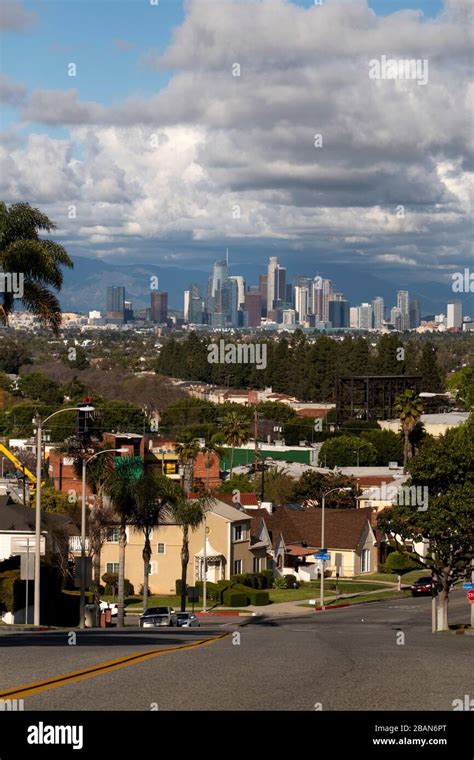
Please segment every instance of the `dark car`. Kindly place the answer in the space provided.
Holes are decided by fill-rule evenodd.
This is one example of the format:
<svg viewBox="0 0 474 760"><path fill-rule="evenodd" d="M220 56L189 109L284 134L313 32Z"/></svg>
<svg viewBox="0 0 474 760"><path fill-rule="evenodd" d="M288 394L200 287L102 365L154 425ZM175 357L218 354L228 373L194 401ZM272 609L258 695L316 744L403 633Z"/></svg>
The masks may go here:
<svg viewBox="0 0 474 760"><path fill-rule="evenodd" d="M431 596L433 587L436 589L433 580L431 576L425 576L417 579L411 587L412 596L429 595Z"/></svg>

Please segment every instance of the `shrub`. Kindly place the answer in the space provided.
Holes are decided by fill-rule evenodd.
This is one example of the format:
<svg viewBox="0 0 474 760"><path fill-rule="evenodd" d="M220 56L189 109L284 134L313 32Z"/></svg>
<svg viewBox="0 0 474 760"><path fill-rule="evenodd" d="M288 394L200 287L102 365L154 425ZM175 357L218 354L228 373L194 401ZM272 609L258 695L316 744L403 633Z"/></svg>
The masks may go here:
<svg viewBox="0 0 474 760"><path fill-rule="evenodd" d="M287 582L286 588L297 588L298 586L298 582L297 577L293 574L287 574L283 577L286 579L286 584Z"/></svg>
<svg viewBox="0 0 474 760"><path fill-rule="evenodd" d="M261 591L253 589L243 586L235 585L232 590L246 594L247 603L250 604L259 606L268 604L270 603L268 591Z"/></svg>
<svg viewBox="0 0 474 760"><path fill-rule="evenodd" d="M0 609L10 612L15 612L24 607L25 599L24 588L25 584L20 579L20 570L10 570L0 574Z"/></svg>
<svg viewBox="0 0 474 760"><path fill-rule="evenodd" d="M273 571L268 569L263 571L262 571L261 575L265 576L267 580L267 584L266 588L272 588L274 579L273 572Z"/></svg>
<svg viewBox="0 0 474 760"><path fill-rule="evenodd" d="M273 581L273 587L276 589L286 589L287 587L287 583L286 576L281 576L283 577L275 577Z"/></svg>
<svg viewBox="0 0 474 760"><path fill-rule="evenodd" d="M105 583L105 595L118 595L118 574L112 573L105 573L102 577ZM129 580L125 578L124 581L124 596L134 596L134 587Z"/></svg>
<svg viewBox="0 0 474 760"><path fill-rule="evenodd" d="M388 555L387 559L384 566L384 572L400 575L420 567L420 563L415 560L411 555L395 551Z"/></svg>
<svg viewBox="0 0 474 760"><path fill-rule="evenodd" d="M235 591L232 587L223 592L223 601L224 605L231 607L244 607L248 605L246 593L239 591Z"/></svg>

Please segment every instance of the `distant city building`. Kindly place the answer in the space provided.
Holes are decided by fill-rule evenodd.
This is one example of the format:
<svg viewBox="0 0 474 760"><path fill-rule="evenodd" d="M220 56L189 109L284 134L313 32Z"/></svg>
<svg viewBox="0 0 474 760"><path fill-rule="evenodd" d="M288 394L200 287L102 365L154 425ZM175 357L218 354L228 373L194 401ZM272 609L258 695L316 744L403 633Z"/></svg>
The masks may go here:
<svg viewBox="0 0 474 760"><path fill-rule="evenodd" d="M409 302L409 325L410 329L416 329L420 326L421 322L421 306L419 300L414 300Z"/></svg>
<svg viewBox="0 0 474 760"><path fill-rule="evenodd" d="M259 284L258 288L261 295L262 303L262 316L266 316L267 306L267 301L268 279L268 274L263 274L259 276Z"/></svg>
<svg viewBox="0 0 474 760"><path fill-rule="evenodd" d="M245 302L245 282L243 276L239 275L234 276L229 276L229 280L236 282L237 286L237 301L238 309L242 308Z"/></svg>
<svg viewBox="0 0 474 760"><path fill-rule="evenodd" d="M245 315L245 326L252 327L259 327L261 323L262 305L262 297L260 292L247 292L245 296L245 303L244 307Z"/></svg>
<svg viewBox="0 0 474 760"><path fill-rule="evenodd" d="M447 307L447 314L446 325L448 329L461 330L463 322L462 309L462 305L461 301L454 301L452 302L448 302Z"/></svg>
<svg viewBox="0 0 474 760"><path fill-rule="evenodd" d="M405 331L410 329L409 301L409 291L397 291L397 307L400 309L401 331Z"/></svg>
<svg viewBox="0 0 474 760"><path fill-rule="evenodd" d="M390 315L390 322L397 331L403 331L402 322L402 318L401 309L398 307L392 307Z"/></svg>
<svg viewBox="0 0 474 760"><path fill-rule="evenodd" d="M344 299L329 301L329 320L334 328L345 328L350 326L350 302Z"/></svg>
<svg viewBox="0 0 474 760"><path fill-rule="evenodd" d="M377 297L372 300L373 318L373 325L374 329L378 330L382 329L382 325L385 317L385 312L384 299L381 297Z"/></svg>
<svg viewBox="0 0 474 760"><path fill-rule="evenodd" d="M185 290L184 293L183 314L183 315L185 322L190 320L189 319L189 309L190 305L191 291L189 290Z"/></svg>
<svg viewBox="0 0 474 760"><path fill-rule="evenodd" d="M303 322L306 321L309 310L309 292L307 287L295 286L294 291L294 306L297 313L299 322Z"/></svg>
<svg viewBox="0 0 474 760"><path fill-rule="evenodd" d="M151 294L151 321L160 324L166 324L168 317L168 293L164 292L159 292L153 291Z"/></svg>
<svg viewBox="0 0 474 760"><path fill-rule="evenodd" d="M277 298L278 286L277 274L279 265L277 257L270 257L267 272L267 310L269 311L273 310L274 302Z"/></svg>
<svg viewBox="0 0 474 760"><path fill-rule="evenodd" d="M191 297L190 301L189 310L189 322L192 324L203 324L203 302L201 297Z"/></svg>
<svg viewBox="0 0 474 760"><path fill-rule="evenodd" d="M361 329L368 330L372 329L372 305L368 303L362 303L359 307L359 328Z"/></svg>
<svg viewBox="0 0 474 760"><path fill-rule="evenodd" d="M354 307L350 307L349 325L353 328L358 328L359 326L359 308L360 307L356 306Z"/></svg>
<svg viewBox="0 0 474 760"><path fill-rule="evenodd" d="M107 318L119 322L125 321L125 286L109 286L106 293L107 303Z"/></svg>
<svg viewBox="0 0 474 760"><path fill-rule="evenodd" d="M284 309L282 312L282 321L283 325L292 326L296 325L296 313L294 309Z"/></svg>

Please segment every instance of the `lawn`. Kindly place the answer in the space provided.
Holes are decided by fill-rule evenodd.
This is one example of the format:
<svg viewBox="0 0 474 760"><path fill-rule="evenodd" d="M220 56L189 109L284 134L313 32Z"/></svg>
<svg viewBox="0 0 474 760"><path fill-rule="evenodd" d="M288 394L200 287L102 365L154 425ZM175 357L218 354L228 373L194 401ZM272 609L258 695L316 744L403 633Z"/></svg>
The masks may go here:
<svg viewBox="0 0 474 760"><path fill-rule="evenodd" d="M320 585L319 581L306 583L298 589L271 589L269 593L271 602L275 603L296 601L319 597ZM343 580L338 583L339 593L355 593L369 591L375 591L380 588L379 584L347 580ZM325 596L333 596L336 592L336 581L332 579L325 579Z"/></svg>
<svg viewBox="0 0 474 760"><path fill-rule="evenodd" d="M364 595L360 595L353 597L341 599L335 599L330 602L326 602L324 606L328 607L335 606L339 604L350 605L383 600L392 598L394 601L411 596L410 591L406 590L398 593L395 588L394 590L390 590L382 591L378 594ZM301 607L309 607L314 605L302 604Z"/></svg>
<svg viewBox="0 0 474 760"><path fill-rule="evenodd" d="M364 574L363 576L359 576L355 579L363 578L369 581L372 580L383 581L397 583L399 578L396 574L380 573L375 573L373 574ZM411 584L419 578L431 574L429 569L421 568L412 571L402 576L402 584Z"/></svg>

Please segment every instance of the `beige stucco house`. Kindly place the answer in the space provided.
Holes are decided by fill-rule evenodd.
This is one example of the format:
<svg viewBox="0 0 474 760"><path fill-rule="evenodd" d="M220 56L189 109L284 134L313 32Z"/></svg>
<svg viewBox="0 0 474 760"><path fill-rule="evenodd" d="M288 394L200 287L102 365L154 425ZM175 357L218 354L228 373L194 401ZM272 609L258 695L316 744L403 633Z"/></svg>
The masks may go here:
<svg viewBox="0 0 474 760"><path fill-rule="evenodd" d="M207 513L205 522L195 531L190 531L189 549L188 584L193 585L204 576L204 537L206 540L207 580L211 582L229 578L234 574L266 569L266 553L263 547L252 548L250 528L251 518L241 509L216 499ZM149 582L150 592L156 594L175 594L175 581L181 577L181 560L182 530L180 526L167 521L153 529L151 537L152 552ZM143 582L143 533L128 526L125 566L125 577L133 584L135 592L139 592ZM101 551L101 576L106 572L118 572L119 552L119 531L117 527L109 530L108 538Z"/></svg>

